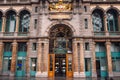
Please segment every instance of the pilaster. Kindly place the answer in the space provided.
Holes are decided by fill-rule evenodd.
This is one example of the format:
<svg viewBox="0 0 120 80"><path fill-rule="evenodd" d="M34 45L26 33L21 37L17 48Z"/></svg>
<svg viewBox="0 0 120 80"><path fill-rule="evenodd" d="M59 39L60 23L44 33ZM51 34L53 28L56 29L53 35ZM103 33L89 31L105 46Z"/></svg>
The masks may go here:
<svg viewBox="0 0 120 80"><path fill-rule="evenodd" d="M110 41L106 41L106 50L107 54L106 52L107 56L107 61L108 65L107 63L108 67L108 75L109 77L113 77L112 67L112 63L111 52L111 42Z"/></svg>
<svg viewBox="0 0 120 80"><path fill-rule="evenodd" d="M2 32L5 32L5 28L6 22L6 17L4 16L2 16Z"/></svg>
<svg viewBox="0 0 120 80"><path fill-rule="evenodd" d="M74 66L73 64L74 67L73 71L74 71L73 75L75 76L73 77L79 77L78 64L78 56L77 52L78 54L77 48L78 50L77 46L77 42L76 39L74 39L73 44L73 60Z"/></svg>
<svg viewBox="0 0 120 80"><path fill-rule="evenodd" d="M15 39L12 44L12 56L11 65L11 69L10 73L11 71L10 76L14 76L15 75L16 63L17 51L17 41Z"/></svg>
<svg viewBox="0 0 120 80"><path fill-rule="evenodd" d="M84 50L83 46L84 42L83 44L83 39L81 39L80 42L80 77L85 77L85 67L84 64L85 66L84 61Z"/></svg>
<svg viewBox="0 0 120 80"><path fill-rule="evenodd" d="M31 48L30 41L28 41L27 44L27 50L26 63L26 73L27 77L30 77L30 67L29 62L30 62L29 58L30 48Z"/></svg>
<svg viewBox="0 0 120 80"><path fill-rule="evenodd" d="M92 43L92 77L97 77L96 68L96 59L95 48L95 44L97 43L93 42Z"/></svg>
<svg viewBox="0 0 120 80"><path fill-rule="evenodd" d="M3 58L2 60L3 54L3 42L0 41L0 76L2 73L2 64Z"/></svg>
<svg viewBox="0 0 120 80"><path fill-rule="evenodd" d="M41 56L42 48L42 44L41 39L38 39L38 41L37 46L38 44L37 48L38 46L37 51L38 49L37 54L37 70L36 77L40 77L41 71Z"/></svg>
<svg viewBox="0 0 120 80"><path fill-rule="evenodd" d="M19 17L20 16L16 15L16 27L15 32L17 33L18 32L19 24Z"/></svg>
<svg viewBox="0 0 120 80"><path fill-rule="evenodd" d="M107 23L107 14L104 14L104 21L105 33L106 36L109 36L108 28Z"/></svg>

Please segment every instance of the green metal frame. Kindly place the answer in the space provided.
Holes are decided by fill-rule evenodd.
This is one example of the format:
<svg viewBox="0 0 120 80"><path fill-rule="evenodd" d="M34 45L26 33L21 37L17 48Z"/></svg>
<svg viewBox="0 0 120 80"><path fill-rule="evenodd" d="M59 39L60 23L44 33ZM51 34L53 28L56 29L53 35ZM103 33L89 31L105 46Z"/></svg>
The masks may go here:
<svg viewBox="0 0 120 80"><path fill-rule="evenodd" d="M90 60L90 71L85 71L86 77L91 77L92 75L92 68L91 61L91 57ZM86 64L86 63L85 62L85 64Z"/></svg>
<svg viewBox="0 0 120 80"><path fill-rule="evenodd" d="M36 75L36 71L31 70L31 67L32 67L32 60L31 60L31 66L30 66L30 76L35 76ZM33 58L36 59L37 62L37 58ZM37 63L36 63L36 67L37 67ZM31 58L32 59L32 58Z"/></svg>
<svg viewBox="0 0 120 80"><path fill-rule="evenodd" d="M100 62L100 68L101 72L100 70L100 76L103 77L107 77L108 76L107 67L107 61L106 63L105 67L106 65L106 70L102 70L101 66L103 62L102 63L102 58L107 59L106 54L106 52L96 52L96 57ZM108 60L103 60L106 61Z"/></svg>
<svg viewBox="0 0 120 80"><path fill-rule="evenodd" d="M0 31L2 31L2 16L0 19Z"/></svg>
<svg viewBox="0 0 120 80"><path fill-rule="evenodd" d="M20 60L22 60L22 65L23 65L24 67L25 68L21 70L17 70L17 66L16 69L16 75L17 77L21 77L25 76L26 71L24 64L26 60L25 60L27 53L23 51L24 52L20 51L17 53L17 58L18 56L17 61ZM20 57L23 59L18 59ZM15 65L18 66L18 64Z"/></svg>
<svg viewBox="0 0 120 80"><path fill-rule="evenodd" d="M120 52L111 52L112 60L113 61L115 61L115 62L115 66L119 64L117 63L116 62L118 60L120 59ZM120 68L119 70L114 69L116 70L113 69L114 72L120 72ZM113 63L112 62L112 64L113 64Z"/></svg>
<svg viewBox="0 0 120 80"><path fill-rule="evenodd" d="M15 31L16 24L16 20L14 16L16 14L13 13L8 15L7 16L6 27L5 31L8 32L10 32L10 21L15 21L14 27L14 31L13 32Z"/></svg>

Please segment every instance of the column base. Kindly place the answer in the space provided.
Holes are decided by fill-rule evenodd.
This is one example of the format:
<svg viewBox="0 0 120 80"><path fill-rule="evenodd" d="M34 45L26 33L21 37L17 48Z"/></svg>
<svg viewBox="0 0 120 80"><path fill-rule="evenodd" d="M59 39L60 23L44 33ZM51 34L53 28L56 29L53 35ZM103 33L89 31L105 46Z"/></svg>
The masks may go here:
<svg viewBox="0 0 120 80"><path fill-rule="evenodd" d="M97 78L97 73L96 72L92 72L92 77Z"/></svg>
<svg viewBox="0 0 120 80"><path fill-rule="evenodd" d="M36 77L48 77L48 72L44 72L40 73L42 72L37 72L36 75Z"/></svg>
<svg viewBox="0 0 120 80"><path fill-rule="evenodd" d="M109 73L108 77L109 75L109 77L113 77L113 73Z"/></svg>
<svg viewBox="0 0 120 80"><path fill-rule="evenodd" d="M15 76L15 73L10 72L10 76L13 77Z"/></svg>
<svg viewBox="0 0 120 80"><path fill-rule="evenodd" d="M73 77L80 77L80 76L79 72L74 72L73 75Z"/></svg>
<svg viewBox="0 0 120 80"><path fill-rule="evenodd" d="M27 73L26 76L29 77L30 77L30 73Z"/></svg>
<svg viewBox="0 0 120 80"><path fill-rule="evenodd" d="M80 77L85 77L85 72L80 72Z"/></svg>

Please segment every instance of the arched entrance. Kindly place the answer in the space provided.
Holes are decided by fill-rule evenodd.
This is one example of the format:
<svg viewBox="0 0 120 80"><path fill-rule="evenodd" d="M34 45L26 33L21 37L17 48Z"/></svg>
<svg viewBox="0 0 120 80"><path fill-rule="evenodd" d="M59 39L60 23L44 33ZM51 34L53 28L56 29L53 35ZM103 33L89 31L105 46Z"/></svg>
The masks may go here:
<svg viewBox="0 0 120 80"><path fill-rule="evenodd" d="M68 26L64 24L57 24L55 25L51 28L49 34L50 40L49 44L50 42L49 47L49 72L48 70L49 74L48 72L49 77L72 77L73 74L72 69L72 35L73 35L72 31L69 26Z"/></svg>

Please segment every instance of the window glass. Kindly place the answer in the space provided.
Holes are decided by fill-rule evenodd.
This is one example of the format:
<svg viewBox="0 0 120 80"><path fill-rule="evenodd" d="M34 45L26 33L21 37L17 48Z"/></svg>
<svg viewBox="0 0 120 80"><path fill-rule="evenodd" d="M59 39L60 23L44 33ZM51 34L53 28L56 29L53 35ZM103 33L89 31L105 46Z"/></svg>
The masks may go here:
<svg viewBox="0 0 120 80"><path fill-rule="evenodd" d="M87 41L85 44L85 50L89 50L89 43Z"/></svg>
<svg viewBox="0 0 120 80"><path fill-rule="evenodd" d="M30 23L30 16L29 12L25 11L22 11L20 15L20 23L19 32L28 32L29 27Z"/></svg>
<svg viewBox="0 0 120 80"><path fill-rule="evenodd" d="M85 29L88 29L88 20L87 19L83 20L85 21Z"/></svg>
<svg viewBox="0 0 120 80"><path fill-rule="evenodd" d="M32 71L36 71L36 70L37 64L36 66L37 62L37 59L35 58L31 58L31 69Z"/></svg>
<svg viewBox="0 0 120 80"><path fill-rule="evenodd" d="M5 43L4 45L4 49L5 53L7 51L12 51L12 44L10 43Z"/></svg>
<svg viewBox="0 0 120 80"><path fill-rule="evenodd" d="M91 65L91 59L89 58L85 58L85 71L90 71Z"/></svg>
<svg viewBox="0 0 120 80"><path fill-rule="evenodd" d="M11 57L4 57L3 60L3 71L10 71L11 67Z"/></svg>
<svg viewBox="0 0 120 80"><path fill-rule="evenodd" d="M0 31L2 31L2 14L0 12Z"/></svg>
<svg viewBox="0 0 120 80"><path fill-rule="evenodd" d="M112 10L109 10L107 13L107 19L108 31L118 31L118 22L117 15L116 11Z"/></svg>
<svg viewBox="0 0 120 80"><path fill-rule="evenodd" d="M103 31L104 30L102 17L100 16L102 15L96 12L92 14L92 22L94 31Z"/></svg>
<svg viewBox="0 0 120 80"><path fill-rule="evenodd" d="M36 51L36 42L35 44L34 42L32 47L33 51Z"/></svg>
<svg viewBox="0 0 120 80"><path fill-rule="evenodd" d="M22 52L27 51L27 47L26 43L19 43L18 46L18 51L24 51Z"/></svg>
<svg viewBox="0 0 120 80"><path fill-rule="evenodd" d="M15 31L16 21L16 16L15 12L11 11L9 11L7 15L6 27L5 31L8 32L14 32Z"/></svg>
<svg viewBox="0 0 120 80"><path fill-rule="evenodd" d="M34 22L34 29L38 28L37 27L37 21L39 20L35 19Z"/></svg>

